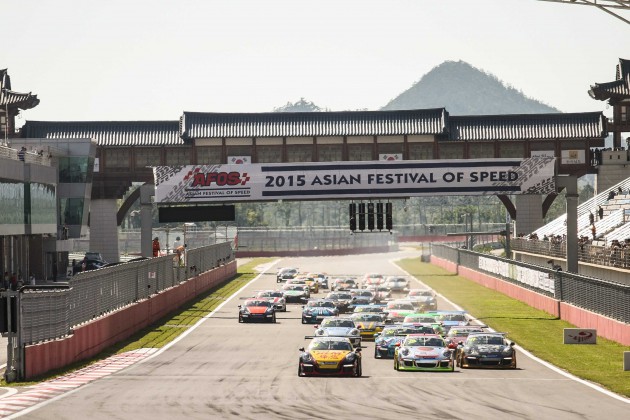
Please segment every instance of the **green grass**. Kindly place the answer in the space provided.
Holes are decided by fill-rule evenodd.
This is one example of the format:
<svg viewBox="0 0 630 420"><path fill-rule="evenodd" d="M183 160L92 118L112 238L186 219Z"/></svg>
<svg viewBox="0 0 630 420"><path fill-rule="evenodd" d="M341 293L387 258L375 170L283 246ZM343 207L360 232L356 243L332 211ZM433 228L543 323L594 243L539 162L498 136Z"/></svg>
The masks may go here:
<svg viewBox="0 0 630 420"><path fill-rule="evenodd" d="M256 266L271 262L274 258L256 258L248 263L238 267L236 276L227 282L201 295L176 311L164 317L152 325L138 332L128 339L100 353L91 359L79 362L54 371L49 372L45 375L28 382L14 382L7 384L3 378L0 382L0 386L24 386L55 378L85 367L113 355L143 348L161 348L182 334L204 317L210 313L226 299L232 295L259 274L254 270Z"/></svg>
<svg viewBox="0 0 630 420"><path fill-rule="evenodd" d="M567 322L559 319L546 312L532 308L526 304L430 264L420 262L419 258L400 260L399 266L418 279L463 308L482 322L495 330L508 333L508 338L538 357L581 378L597 383L618 394L630 397L630 372L623 370L623 351L630 351L630 347L599 337L596 345L563 345L563 329L576 327Z"/></svg>

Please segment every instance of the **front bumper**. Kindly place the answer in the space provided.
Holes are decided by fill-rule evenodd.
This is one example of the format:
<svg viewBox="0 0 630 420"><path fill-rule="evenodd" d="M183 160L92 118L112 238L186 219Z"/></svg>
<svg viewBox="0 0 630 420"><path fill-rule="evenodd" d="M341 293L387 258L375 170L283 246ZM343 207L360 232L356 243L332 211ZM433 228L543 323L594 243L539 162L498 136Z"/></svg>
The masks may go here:
<svg viewBox="0 0 630 420"><path fill-rule="evenodd" d="M479 356L463 355L461 365L461 367L466 368L515 368L516 363L516 359L512 356L508 357L487 357Z"/></svg>
<svg viewBox="0 0 630 420"><path fill-rule="evenodd" d="M307 315L303 314L302 317L302 323L308 323L317 324L321 323L322 320L330 316L331 315L318 315L312 314L314 315Z"/></svg>
<svg viewBox="0 0 630 420"><path fill-rule="evenodd" d="M395 347L381 346L376 346L375 349L375 357L379 358L383 358L394 359Z"/></svg>
<svg viewBox="0 0 630 420"><path fill-rule="evenodd" d="M244 323L245 322L272 322L273 320L274 314L272 313L270 314L241 314L240 316Z"/></svg>
<svg viewBox="0 0 630 420"><path fill-rule="evenodd" d="M345 364L342 362L335 366L330 368L317 365L317 364L306 363L300 362L304 376L354 376L354 363L350 364Z"/></svg>
<svg viewBox="0 0 630 420"><path fill-rule="evenodd" d="M398 362L399 370L416 371L452 371L452 363L455 363L450 359L404 359L400 360L400 358Z"/></svg>

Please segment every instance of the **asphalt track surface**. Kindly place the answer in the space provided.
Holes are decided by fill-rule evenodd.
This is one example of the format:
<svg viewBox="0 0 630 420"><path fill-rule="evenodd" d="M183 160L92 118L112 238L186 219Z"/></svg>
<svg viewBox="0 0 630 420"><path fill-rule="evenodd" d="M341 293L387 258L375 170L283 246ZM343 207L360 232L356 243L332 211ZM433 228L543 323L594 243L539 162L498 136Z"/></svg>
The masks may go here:
<svg viewBox="0 0 630 420"><path fill-rule="evenodd" d="M493 419L497 418L538 419L628 419L630 405L566 377L519 353L517 370L459 370L452 372L394 372L392 360L373 359L373 342L363 343L363 378L297 377L298 347L309 345L304 336L314 332L313 326L301 324L301 307L291 304L287 313L279 313L277 324L238 324L237 305L257 290L277 287L274 272L277 266L295 266L304 271L323 271L334 274L361 274L366 272L401 273L389 260L410 254L392 253L388 254L338 257L285 259L249 285L192 331L163 351L140 363L40 405L21 416L30 419L166 419L352 419ZM449 309L444 300L438 306Z"/></svg>

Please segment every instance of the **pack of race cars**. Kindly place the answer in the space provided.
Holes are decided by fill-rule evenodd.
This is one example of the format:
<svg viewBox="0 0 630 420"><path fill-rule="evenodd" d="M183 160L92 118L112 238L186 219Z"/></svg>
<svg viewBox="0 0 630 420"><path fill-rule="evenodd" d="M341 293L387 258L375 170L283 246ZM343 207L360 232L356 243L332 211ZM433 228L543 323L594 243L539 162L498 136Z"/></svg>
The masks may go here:
<svg viewBox="0 0 630 420"><path fill-rule="evenodd" d="M301 323L316 325L314 334L304 337L312 340L307 348L300 348L298 376L333 375L362 376L362 344L364 340L374 341L374 359L393 359L394 370L425 371L452 371L456 368L517 368L516 353L513 342L506 339L505 334L487 331L485 326L471 324L471 318L466 312L438 310L436 294L429 288L413 288L404 276L386 276L376 273L369 273L359 278L355 276L328 276L322 273L301 274L297 267L279 269L276 282L285 284L280 289L260 291L239 306L239 322L265 321L276 322L276 311L286 311L288 302L300 304L302 309ZM312 297L311 293L316 294L325 290L330 289L324 297Z"/></svg>

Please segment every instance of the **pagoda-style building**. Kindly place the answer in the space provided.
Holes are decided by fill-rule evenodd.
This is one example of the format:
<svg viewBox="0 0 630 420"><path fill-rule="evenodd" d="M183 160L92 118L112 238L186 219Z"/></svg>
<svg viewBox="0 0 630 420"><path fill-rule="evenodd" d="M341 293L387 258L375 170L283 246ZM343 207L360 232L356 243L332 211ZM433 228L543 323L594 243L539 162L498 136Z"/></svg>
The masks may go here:
<svg viewBox="0 0 630 420"><path fill-rule="evenodd" d="M630 132L630 60L619 59L619 63L616 68L616 81L605 83L597 83L590 88L589 95L593 98L599 100L607 100L609 105L613 107L613 121L608 124L608 129L613 135L615 149L622 147L622 132Z"/></svg>
<svg viewBox="0 0 630 420"><path fill-rule="evenodd" d="M16 135L15 130L15 117L19 114L20 110L27 110L33 108L39 104L39 100L36 95L29 93L19 93L11 90L11 84L7 69L0 69L0 139L3 141Z"/></svg>

